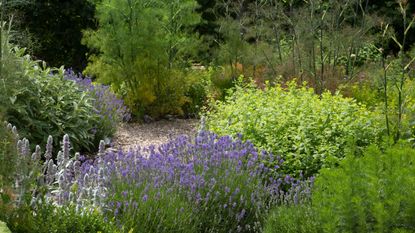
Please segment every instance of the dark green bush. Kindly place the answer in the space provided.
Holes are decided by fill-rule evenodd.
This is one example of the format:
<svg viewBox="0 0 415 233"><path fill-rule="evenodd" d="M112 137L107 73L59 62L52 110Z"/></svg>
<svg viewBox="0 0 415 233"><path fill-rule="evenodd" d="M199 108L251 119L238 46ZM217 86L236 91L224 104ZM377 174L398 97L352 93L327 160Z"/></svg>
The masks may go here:
<svg viewBox="0 0 415 233"><path fill-rule="evenodd" d="M340 168L330 168L322 169L316 180L312 200L313 206L319 217L321 225L325 232L415 232L415 150L403 145L398 145L383 153L375 147L370 147L364 154L364 158L357 158L352 155L346 157L341 163Z"/></svg>
<svg viewBox="0 0 415 233"><path fill-rule="evenodd" d="M283 169L284 173L299 175L301 170L306 177L313 175L322 167L330 167L338 163L343 156L349 140L355 141L359 149L378 141L383 130L382 121L378 119L379 115L369 111L363 106L357 104L354 100L337 95L333 95L327 92L318 97L312 90L305 87L297 87L293 82L285 89L280 86L272 87L268 86L263 90L252 87L245 87L237 86L233 94L223 102L217 102L211 111L206 113L207 117L206 127L221 135L233 135L242 133L244 139L251 141L257 146L282 156L285 161Z"/></svg>

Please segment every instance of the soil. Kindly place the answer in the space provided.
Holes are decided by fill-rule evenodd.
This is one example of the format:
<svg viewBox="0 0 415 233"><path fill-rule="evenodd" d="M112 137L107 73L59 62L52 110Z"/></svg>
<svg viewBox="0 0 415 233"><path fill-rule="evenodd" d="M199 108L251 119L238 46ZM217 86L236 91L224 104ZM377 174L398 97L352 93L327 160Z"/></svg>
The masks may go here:
<svg viewBox="0 0 415 233"><path fill-rule="evenodd" d="M180 135L187 135L191 136L196 133L199 125L199 120L195 119L174 119L170 120L162 120L149 123L125 123L119 126L115 135L113 139L113 148L122 148L122 150L127 151L131 148L133 150L136 146L145 147L152 145L158 146Z"/></svg>

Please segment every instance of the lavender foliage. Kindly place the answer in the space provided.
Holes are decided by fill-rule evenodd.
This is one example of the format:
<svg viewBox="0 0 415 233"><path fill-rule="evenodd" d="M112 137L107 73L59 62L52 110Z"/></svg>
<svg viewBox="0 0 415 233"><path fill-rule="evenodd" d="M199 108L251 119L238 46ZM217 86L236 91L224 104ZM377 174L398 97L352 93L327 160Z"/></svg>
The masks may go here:
<svg viewBox="0 0 415 233"><path fill-rule="evenodd" d="M123 121L128 121L132 118L130 112L124 103L122 99L118 98L110 89L110 87L102 84L93 83L91 78L82 76L82 74L76 73L71 69L67 69L64 75L65 79L74 81L76 83L85 91L91 94L95 101L93 103L96 109L97 113L101 118L104 123L104 130L112 131L115 127L118 122Z"/></svg>
<svg viewBox="0 0 415 233"><path fill-rule="evenodd" d="M272 206L279 203L298 200L309 194L309 187L301 182L290 177L268 177L268 168L262 163L265 161L283 163L280 158L264 152L258 152L250 142L243 142L239 139L235 140L228 136L220 137L210 132L200 132L194 140L185 136L179 137L159 147L138 148L125 153L121 151L107 153L93 161L84 161L81 167L81 175L76 182L79 189L77 203L81 208L86 205L98 206L103 211L115 218L125 218L122 213L126 215L137 214L135 206L142 206L138 209L147 209L142 203L155 203L165 195L180 195L189 203L192 208L191 212L204 221L198 222L198 229L218 230L224 228L232 231L255 232L261 229L263 217ZM290 192L285 192L281 187L292 186Z"/></svg>
<svg viewBox="0 0 415 233"><path fill-rule="evenodd" d="M97 159L87 160L78 153L71 157L71 147L67 134L63 139L62 148L55 163L50 154L52 150L52 140L48 140L44 155L45 159L42 163L40 147L31 155L28 140L21 140L18 144L19 155L25 158L31 158L33 170L20 171L16 181L16 191L21 195L28 192L33 194L32 202L34 206L41 201L47 201L58 206L75 205L79 212L100 210L108 219L112 219L121 226L147 231L168 232L173 229L181 229L182 232L257 232L261 230L265 218L269 210L278 204L297 203L309 199L312 182L304 182L282 174L276 177L269 177L269 169L263 162L270 162L279 164L283 162L281 158L265 152L260 152L249 142L243 142L239 139L234 139L228 136L220 137L212 133L200 131L195 138L181 136L157 148L153 146L127 151L104 151L104 142L101 141ZM18 188L30 176L35 176L38 187L24 190ZM283 187L291 187L288 191Z"/></svg>

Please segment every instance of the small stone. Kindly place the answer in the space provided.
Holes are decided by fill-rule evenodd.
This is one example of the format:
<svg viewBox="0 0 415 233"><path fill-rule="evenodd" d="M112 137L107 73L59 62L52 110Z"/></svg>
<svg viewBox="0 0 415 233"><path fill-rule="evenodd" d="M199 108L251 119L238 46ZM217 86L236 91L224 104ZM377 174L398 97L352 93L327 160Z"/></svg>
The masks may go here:
<svg viewBox="0 0 415 233"><path fill-rule="evenodd" d="M154 121L154 120L151 116L147 115L144 115L143 117L143 121L146 123L150 123Z"/></svg>

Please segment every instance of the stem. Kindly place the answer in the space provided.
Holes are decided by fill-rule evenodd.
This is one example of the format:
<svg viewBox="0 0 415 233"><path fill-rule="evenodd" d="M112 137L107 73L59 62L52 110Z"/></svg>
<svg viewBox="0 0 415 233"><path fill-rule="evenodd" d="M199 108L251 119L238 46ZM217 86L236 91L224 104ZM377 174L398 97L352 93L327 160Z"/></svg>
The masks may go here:
<svg viewBox="0 0 415 233"><path fill-rule="evenodd" d="M325 66L324 62L324 58L323 41L323 29L321 24L320 27L321 25L320 32L320 51L321 67L321 74L320 76L321 88L323 88L324 72ZM322 25L322 22L321 23Z"/></svg>
<svg viewBox="0 0 415 233"><path fill-rule="evenodd" d="M405 72L406 74L405 67L405 58L404 51L406 40L406 30L407 26L406 17L406 7L402 6L403 10L402 9L403 23L404 34L403 37L402 46L400 47L401 67L401 76L399 82L400 80L398 91L398 115L397 130L394 142L396 143L400 138L401 136L401 128L402 124L403 108L404 108L403 103L403 91L405 79Z"/></svg>
<svg viewBox="0 0 415 233"><path fill-rule="evenodd" d="M0 77L3 77L3 51L4 47L3 44L3 39L4 23L3 25L4 10L5 6L4 5L4 0L0 0L0 8L1 6L0 15Z"/></svg>
<svg viewBox="0 0 415 233"><path fill-rule="evenodd" d="M385 116L385 120L387 131L388 138L390 135L390 131L389 118L388 113L389 113L388 109L388 105L387 84L387 69L385 63L385 59L383 55L382 58L383 76L383 81L384 81L383 85L384 91L384 96Z"/></svg>

